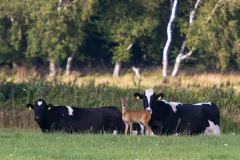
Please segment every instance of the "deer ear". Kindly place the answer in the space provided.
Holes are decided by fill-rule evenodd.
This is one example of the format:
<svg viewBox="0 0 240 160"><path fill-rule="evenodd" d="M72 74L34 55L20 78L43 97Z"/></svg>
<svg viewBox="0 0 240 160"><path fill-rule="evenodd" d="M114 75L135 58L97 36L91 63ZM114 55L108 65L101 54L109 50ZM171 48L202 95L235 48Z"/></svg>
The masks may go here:
<svg viewBox="0 0 240 160"><path fill-rule="evenodd" d="M27 104L26 107L30 110L34 109L34 105L32 104Z"/></svg>
<svg viewBox="0 0 240 160"><path fill-rule="evenodd" d="M143 99L143 95L142 95L139 93L134 93L134 97L137 99Z"/></svg>

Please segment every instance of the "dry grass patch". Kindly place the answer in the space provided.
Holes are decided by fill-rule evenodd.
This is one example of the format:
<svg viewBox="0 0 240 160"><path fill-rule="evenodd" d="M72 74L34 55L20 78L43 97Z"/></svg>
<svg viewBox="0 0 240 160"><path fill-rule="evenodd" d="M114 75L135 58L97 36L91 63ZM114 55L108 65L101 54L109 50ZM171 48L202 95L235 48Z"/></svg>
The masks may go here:
<svg viewBox="0 0 240 160"><path fill-rule="evenodd" d="M79 71L76 70L72 71L70 76L66 76L64 70L58 68L57 80L66 83L70 82L79 85L81 85L91 80L95 80L95 84L100 84L105 83L125 87L129 87L139 85L150 87L162 85L163 83L170 84L174 84L178 83L179 85L200 84L205 86L208 85L219 85L228 83L235 86L237 90L240 83L240 73L233 72L224 74L218 73L204 73L194 74L194 68L190 71L185 70L181 71L177 77L167 77L167 80L162 77L162 68L158 67L153 68L152 66L151 68L147 68L140 70L141 74L141 79L137 78L134 73L131 69L125 69L123 68L119 78L112 77L111 69L105 71L97 72L93 70L91 71L85 71L83 68ZM20 67L14 70L7 67L2 67L0 70L0 76L8 81L21 82L26 81L30 79L38 79L43 78L51 81L48 76L49 71L48 68L42 69L44 68L24 67Z"/></svg>

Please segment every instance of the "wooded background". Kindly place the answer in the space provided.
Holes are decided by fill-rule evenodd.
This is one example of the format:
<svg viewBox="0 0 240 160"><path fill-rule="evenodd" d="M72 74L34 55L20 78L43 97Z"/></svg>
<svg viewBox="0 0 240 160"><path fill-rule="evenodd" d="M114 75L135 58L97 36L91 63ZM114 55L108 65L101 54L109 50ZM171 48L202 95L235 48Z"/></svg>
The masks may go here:
<svg viewBox="0 0 240 160"><path fill-rule="evenodd" d="M56 67L60 67L66 69L66 73L69 74L71 66L79 68L86 66L94 67L98 66L105 67L121 67L121 65L134 66L162 66L163 58L163 52L167 39L167 29L175 0L81 0L1 0L0 5L0 63L10 65L14 67L25 65L36 67L49 64L50 74L53 78L56 74ZM186 57L181 59L181 67L193 67L200 71L211 70L222 72L240 69L240 0L183 0L177 2L175 17L171 27L171 31L172 37L168 52L168 64L173 67L179 54ZM112 74L118 77L119 72Z"/></svg>

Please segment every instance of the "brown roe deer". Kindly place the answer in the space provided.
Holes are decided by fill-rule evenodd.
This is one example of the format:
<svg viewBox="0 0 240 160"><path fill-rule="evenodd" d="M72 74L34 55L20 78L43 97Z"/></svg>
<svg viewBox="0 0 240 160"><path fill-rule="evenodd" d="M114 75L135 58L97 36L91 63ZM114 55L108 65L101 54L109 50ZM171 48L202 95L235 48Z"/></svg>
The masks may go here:
<svg viewBox="0 0 240 160"><path fill-rule="evenodd" d="M147 135L149 134L153 134L151 130L151 128L148 124L151 118L151 112L149 111L144 110L138 111L128 111L128 105L127 107L128 99L129 98L125 98L121 97L122 109L122 118L125 123L125 133L126 135L130 124L130 134L131 136L132 132L133 123L142 123L145 127L147 131Z"/></svg>

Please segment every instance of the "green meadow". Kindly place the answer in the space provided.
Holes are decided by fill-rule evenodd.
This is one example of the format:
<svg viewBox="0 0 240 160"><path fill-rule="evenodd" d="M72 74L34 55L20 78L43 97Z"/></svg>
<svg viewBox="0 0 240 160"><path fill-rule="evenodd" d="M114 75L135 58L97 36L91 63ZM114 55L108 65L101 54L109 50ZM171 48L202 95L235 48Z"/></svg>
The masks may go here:
<svg viewBox="0 0 240 160"><path fill-rule="evenodd" d="M202 135L196 136L145 136L113 135L105 134L107 135L97 134L67 134L63 133L45 134L41 133L40 131L11 129L0 129L0 147L1 145L0 154L1 160L40 160L44 159L53 160L83 160L88 159L109 160L126 160L124 159L133 160L170 160L175 159L188 160L192 159L196 160L229 159L235 160L240 158L239 145L240 135L235 133L224 134L220 136L206 136Z"/></svg>

